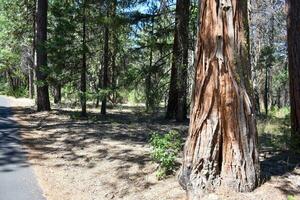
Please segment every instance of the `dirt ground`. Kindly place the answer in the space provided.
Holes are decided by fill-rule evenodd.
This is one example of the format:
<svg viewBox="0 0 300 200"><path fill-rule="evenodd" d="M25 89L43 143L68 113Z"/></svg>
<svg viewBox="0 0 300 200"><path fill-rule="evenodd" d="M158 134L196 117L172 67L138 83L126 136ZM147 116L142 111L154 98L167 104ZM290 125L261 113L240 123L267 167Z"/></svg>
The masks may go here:
<svg viewBox="0 0 300 200"><path fill-rule="evenodd" d="M156 164L152 163L149 157L150 149L148 143L149 136L154 131L167 131L171 129L178 129L184 136L187 131L188 125L165 121L162 116L154 116L146 115L136 109L126 109L110 110L108 116L100 118L97 113L91 113L87 119L78 119L78 113L73 110L54 110L50 112L36 113L30 108L19 107L14 109L15 115L23 126L22 133L24 143L30 150L29 159L34 168L36 174L47 199L52 200L99 200L118 199L135 200L144 199L149 200L184 199L185 193L180 187L176 179L176 175L170 177L165 180L158 181L155 176ZM287 152L261 151L262 180L263 184L253 192L241 194L228 191L220 191L216 194L209 195L206 199L222 199L269 200L300 199L300 157ZM137 110L136 113L130 110Z"/></svg>

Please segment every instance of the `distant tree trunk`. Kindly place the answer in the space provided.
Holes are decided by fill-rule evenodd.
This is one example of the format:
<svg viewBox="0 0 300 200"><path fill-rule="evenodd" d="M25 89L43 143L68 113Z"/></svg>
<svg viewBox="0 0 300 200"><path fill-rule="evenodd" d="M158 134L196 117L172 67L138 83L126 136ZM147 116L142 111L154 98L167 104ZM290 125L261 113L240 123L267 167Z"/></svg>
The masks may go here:
<svg viewBox="0 0 300 200"><path fill-rule="evenodd" d="M153 100L151 89L152 77L152 73L153 57L153 49L151 45L150 49L149 64L149 70L148 68L147 73L145 79L145 86L146 102L146 111L149 112L149 111L154 109Z"/></svg>
<svg viewBox="0 0 300 200"><path fill-rule="evenodd" d="M11 73L11 69L8 69L6 72L6 78L8 81L10 89L14 92L15 92L17 88L16 89L14 78L13 78Z"/></svg>
<svg viewBox="0 0 300 200"><path fill-rule="evenodd" d="M154 96L153 98L151 88L152 80L153 56L153 45L151 41L150 50L149 61L149 66L147 70L146 69L145 83L145 87L146 105L146 112L148 112L151 110L153 111L155 106L153 100ZM150 34L151 40L152 41L153 40L154 32L154 18L152 15L151 22L151 30ZM154 16L154 13L153 14Z"/></svg>
<svg viewBox="0 0 300 200"><path fill-rule="evenodd" d="M57 83L59 84L55 84L54 87L54 96L53 94L54 98L54 103L57 104L61 102L61 84Z"/></svg>
<svg viewBox="0 0 300 200"><path fill-rule="evenodd" d="M273 12L270 19L270 29L268 34L269 38L269 47L271 51L269 53L267 60L265 72L265 90L264 99L265 113L267 117L268 115L268 113L269 105L273 106L272 105L273 100L272 97L272 74L271 75L272 69L274 62L274 31L275 33L274 27L274 23L275 19L274 14ZM271 0L270 5L271 3L272 8L272 12L275 10L274 5L274 0Z"/></svg>
<svg viewBox="0 0 300 200"><path fill-rule="evenodd" d="M291 124L292 138L293 144L298 150L300 146L300 19L299 15L300 9L300 0L288 0L288 48L289 70L290 92L291 118Z"/></svg>
<svg viewBox="0 0 300 200"><path fill-rule="evenodd" d="M267 64L265 67L265 77L264 92L264 102L265 112L266 116L268 116L268 112L269 98L269 67Z"/></svg>
<svg viewBox="0 0 300 200"><path fill-rule="evenodd" d="M34 84L33 77L34 79L33 75L34 77L33 69L30 65L28 71L28 86L29 98L32 99L34 98Z"/></svg>
<svg viewBox="0 0 300 200"><path fill-rule="evenodd" d="M188 39L189 31L188 27L189 21L189 10L190 0L177 0L176 7L175 31L174 35L173 54L171 72L171 77L169 93L168 105L166 114L166 118L171 119L175 117L177 121L185 121L187 114L187 82L188 58L188 45L189 37Z"/></svg>
<svg viewBox="0 0 300 200"><path fill-rule="evenodd" d="M37 84L37 110L40 111L49 111L50 109L49 92L47 80L47 73L46 73L44 68L48 67L47 66L47 54L45 44L46 46L47 38L47 17L48 1L46 0L38 0L37 9L37 39L36 43L37 49L36 47L37 54L36 79L38 83Z"/></svg>
<svg viewBox="0 0 300 200"><path fill-rule="evenodd" d="M86 73L87 69L86 56L86 34L86 0L84 0L83 3L83 17L82 38L82 61L81 76L80 89L81 95L80 93L81 107L81 116L86 116Z"/></svg>
<svg viewBox="0 0 300 200"><path fill-rule="evenodd" d="M106 24L104 30L104 53L103 74L103 83L102 88L105 90L107 90L108 84L108 76L109 58L109 28L108 24ZM105 94L102 98L101 110L101 114L103 115L107 115L106 114L107 95ZM107 17L109 17L109 12L108 7L109 9L109 3L107 3ZM106 93L106 91L104 92Z"/></svg>
<svg viewBox="0 0 300 200"><path fill-rule="evenodd" d="M247 1L231 0L226 1L220 0L202 0L200 13L201 19L201 25L198 36L195 88L193 98L193 105L190 123L189 135L185 144L183 165L179 177L179 182L187 191L187 195L188 199L199 200L207 193L212 192L219 188L228 188L235 191L242 192L246 192L251 191L257 187L259 180L259 164L257 146L257 133L254 112L250 98L247 93L250 89L250 67L249 56L248 41Z"/></svg>
<svg viewBox="0 0 300 200"><path fill-rule="evenodd" d="M112 96L111 100L113 104L117 104L118 99L117 98L117 85L118 71L116 63L116 60L118 48L118 42L117 33L115 30L112 34L112 43L113 43L111 59L111 80ZM114 0L112 4L112 19L115 20L116 15L117 1L118 0Z"/></svg>
<svg viewBox="0 0 300 200"><path fill-rule="evenodd" d="M169 89L169 93L167 107L166 115L166 119L172 119L175 117L177 108L178 108L178 97L177 76L177 68L175 64L174 63L174 58L172 63L171 70L171 76ZM177 40L174 40L174 45L173 50L178 47L174 47L177 46ZM175 32L175 34L174 38L177 37L177 32Z"/></svg>
<svg viewBox="0 0 300 200"><path fill-rule="evenodd" d="M32 58L31 58L32 60L31 65L29 71L29 98L33 99L35 94L34 81L35 73L34 73L36 66L36 46L36 0L34 0L32 14L32 20L33 18L32 27L32 50L31 54Z"/></svg>

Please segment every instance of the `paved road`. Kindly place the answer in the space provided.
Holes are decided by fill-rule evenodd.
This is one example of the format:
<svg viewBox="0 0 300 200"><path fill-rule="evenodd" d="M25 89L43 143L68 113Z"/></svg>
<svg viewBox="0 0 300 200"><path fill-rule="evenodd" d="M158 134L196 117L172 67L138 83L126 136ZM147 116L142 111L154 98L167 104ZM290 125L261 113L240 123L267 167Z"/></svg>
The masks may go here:
<svg viewBox="0 0 300 200"><path fill-rule="evenodd" d="M11 114L9 101L7 98L0 96L0 200L45 200L42 194L42 190L39 187L32 169L28 163L26 159L27 152L21 147L20 143L21 143L18 131L18 126L16 122L9 118Z"/></svg>

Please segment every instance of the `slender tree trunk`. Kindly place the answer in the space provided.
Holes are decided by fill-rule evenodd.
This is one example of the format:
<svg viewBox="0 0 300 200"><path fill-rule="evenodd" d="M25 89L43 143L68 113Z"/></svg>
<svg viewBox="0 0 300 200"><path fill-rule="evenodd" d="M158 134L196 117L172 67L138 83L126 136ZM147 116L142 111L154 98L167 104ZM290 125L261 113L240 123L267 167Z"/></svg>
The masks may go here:
<svg viewBox="0 0 300 200"><path fill-rule="evenodd" d="M86 44L86 0L84 0L83 3L83 13L82 34L82 61L81 76L80 89L81 95L80 93L81 109L81 116L85 117L86 115L86 74L87 68L86 53L87 49Z"/></svg>
<svg viewBox="0 0 300 200"><path fill-rule="evenodd" d="M146 111L149 112L149 111L154 109L153 98L151 94L152 94L151 90L152 76L153 53L153 49L154 48L150 47L149 65L149 70L147 70L147 72L145 80L145 86L146 102Z"/></svg>
<svg viewBox="0 0 300 200"><path fill-rule="evenodd" d="M28 73L28 84L29 98L32 99L34 98L34 85L33 78L34 74L33 71L32 66L29 66Z"/></svg>
<svg viewBox="0 0 300 200"><path fill-rule="evenodd" d="M61 84L57 84L55 85L54 86L54 96L53 94L54 98L54 103L57 104L61 102Z"/></svg>
<svg viewBox="0 0 300 200"><path fill-rule="evenodd" d="M175 64L174 65L174 60L173 60L171 68L171 76L169 90L169 95L168 99L166 115L166 119L172 119L175 117L177 108L178 108L178 97L177 76L177 68ZM174 42L173 52L177 45L176 39ZM175 35L174 38L175 38L177 34L175 31Z"/></svg>
<svg viewBox="0 0 300 200"><path fill-rule="evenodd" d="M109 26L110 25L106 24L104 30L104 56L103 73L103 83L102 88L105 90L107 90L108 84L108 76L109 58ZM106 114L107 95L105 94L102 98L101 110L101 114L104 115ZM109 17L109 12L108 7L109 9L109 3L107 3L107 17ZM106 91L105 92L106 94Z"/></svg>
<svg viewBox="0 0 300 200"><path fill-rule="evenodd" d="M300 9L300 0L287 0L288 4L288 51L289 67L290 95L291 117L291 126L293 146L299 150L300 144L300 19L299 15Z"/></svg>
<svg viewBox="0 0 300 200"><path fill-rule="evenodd" d="M266 116L268 116L268 112L269 98L269 67L270 66L266 65L265 72L265 78L264 93L264 102L265 112Z"/></svg>
<svg viewBox="0 0 300 200"><path fill-rule="evenodd" d="M151 24L151 30L150 34L151 40L150 52L149 59L149 66L147 70L146 71L147 73L145 79L145 86L146 104L146 112L148 112L151 110L153 111L155 106L153 100L152 92L151 89L152 79L153 61L153 45L154 27L154 13L152 13Z"/></svg>
<svg viewBox="0 0 300 200"><path fill-rule="evenodd" d="M113 32L112 35L112 44L113 42L111 61L111 80L112 96L112 100L113 104L117 104L117 85L118 71L116 63L116 60L118 48L118 43L117 32ZM114 0L112 4L112 19L115 20L116 14L117 2L118 1Z"/></svg>
<svg viewBox="0 0 300 200"><path fill-rule="evenodd" d="M259 166L257 146L257 137L256 124L251 99L246 92L250 90L250 68L248 42L247 1L231 0L226 1L220 0L202 0L200 14L201 18L200 21L201 25L198 36L198 39L195 86L192 112L190 120L189 136L185 145L183 165L179 177L179 182L187 191L187 195L188 199L199 200L207 193L212 192L219 188L228 188L235 191L244 192L251 191L257 187L259 180Z"/></svg>
<svg viewBox="0 0 300 200"><path fill-rule="evenodd" d="M185 121L187 114L187 80L188 76L187 72L188 68L188 46L189 40L188 36L189 34L188 30L189 18L189 10L190 0L177 0L176 7L175 32L174 37L173 52L171 72L171 77L169 93L168 105L166 114L166 118L171 119L175 117L177 121Z"/></svg>
<svg viewBox="0 0 300 200"><path fill-rule="evenodd" d="M35 88L34 84L35 74L34 72L36 67L36 31L36 0L34 0L32 13L32 17L33 21L32 24L32 50L31 54L32 58L31 57L32 61L29 71L29 98L33 99L35 94Z"/></svg>
<svg viewBox="0 0 300 200"><path fill-rule="evenodd" d="M37 83L36 85L37 79L37 48L36 50L37 44L37 25L36 21L37 17L36 18L37 10L37 0L34 0L33 17L34 18L33 23L33 55L33 65L34 69L33 73L34 89L35 99L37 103Z"/></svg>
<svg viewBox="0 0 300 200"><path fill-rule="evenodd" d="M47 17L48 1L46 0L38 0L37 9L37 39L36 43L37 49L36 47L37 55L36 77L37 81L37 110L40 111L49 111L50 109L49 92L47 80L47 72L46 74L45 69L47 66L47 54L45 44L46 46L47 38Z"/></svg>

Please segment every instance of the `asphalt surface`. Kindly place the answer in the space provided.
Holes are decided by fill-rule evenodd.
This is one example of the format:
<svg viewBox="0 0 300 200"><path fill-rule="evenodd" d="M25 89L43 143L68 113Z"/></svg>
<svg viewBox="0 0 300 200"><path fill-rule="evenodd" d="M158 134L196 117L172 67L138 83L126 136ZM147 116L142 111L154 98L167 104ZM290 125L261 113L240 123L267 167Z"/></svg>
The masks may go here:
<svg viewBox="0 0 300 200"><path fill-rule="evenodd" d="M42 193L42 191L38 184L32 169L27 161L27 152L22 147L20 137L18 130L18 124L10 118L11 114L9 99L4 97L0 96L0 200L46 200Z"/></svg>

